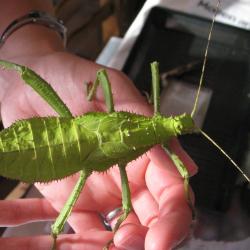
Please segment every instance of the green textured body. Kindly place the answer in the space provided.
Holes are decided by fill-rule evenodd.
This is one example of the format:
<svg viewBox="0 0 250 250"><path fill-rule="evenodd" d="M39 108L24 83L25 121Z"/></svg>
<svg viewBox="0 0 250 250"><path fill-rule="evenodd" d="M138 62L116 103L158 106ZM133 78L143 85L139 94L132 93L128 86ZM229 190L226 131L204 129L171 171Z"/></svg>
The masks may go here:
<svg viewBox="0 0 250 250"><path fill-rule="evenodd" d="M162 143L177 135L192 131L194 126L192 118L186 114L175 117L169 117L159 116L147 117L126 112L100 113L96 112L87 114L74 118L62 118L58 117L38 118L33 118L19 121L14 124L0 133L0 175L10 178L32 183L37 181L44 182L60 179L73 174L83 169L90 173L93 171L104 171L113 165L118 164L125 164L135 159L154 145Z"/></svg>

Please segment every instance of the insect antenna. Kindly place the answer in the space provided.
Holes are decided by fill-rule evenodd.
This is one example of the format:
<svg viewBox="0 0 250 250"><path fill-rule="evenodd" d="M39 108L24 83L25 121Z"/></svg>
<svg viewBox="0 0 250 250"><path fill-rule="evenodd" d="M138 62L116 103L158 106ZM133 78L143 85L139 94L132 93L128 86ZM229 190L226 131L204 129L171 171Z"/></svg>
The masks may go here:
<svg viewBox="0 0 250 250"><path fill-rule="evenodd" d="M217 3L214 16L212 21L209 33L204 57L199 85L195 99L194 105L191 114L192 119L197 109L198 102L201 89L202 86L204 81L204 76L206 64L207 63L208 51L209 48L212 35L213 27L214 27L215 19L219 10L221 3L221 2L222 1L218 0ZM199 132L223 154L234 166L244 177L250 184L250 179L239 166L222 148L222 147L217 144L211 137L199 128L197 128L198 132Z"/></svg>
<svg viewBox="0 0 250 250"><path fill-rule="evenodd" d="M210 136L200 129L199 128L199 132L211 143L228 159L236 168L245 178L250 184L250 179L243 171L235 161L222 149L223 148L219 146Z"/></svg>
<svg viewBox="0 0 250 250"><path fill-rule="evenodd" d="M208 39L207 43L204 57L203 62L202 68L201 75L199 83L199 86L196 95L193 108L191 113L191 117L193 117L196 111L198 103L200 93L202 85L203 85L204 80L204 76L206 64L207 63L208 51L210 44L212 33L215 21L215 19L217 15L220 5L220 0L218 0L217 4L213 18L210 28L209 32Z"/></svg>

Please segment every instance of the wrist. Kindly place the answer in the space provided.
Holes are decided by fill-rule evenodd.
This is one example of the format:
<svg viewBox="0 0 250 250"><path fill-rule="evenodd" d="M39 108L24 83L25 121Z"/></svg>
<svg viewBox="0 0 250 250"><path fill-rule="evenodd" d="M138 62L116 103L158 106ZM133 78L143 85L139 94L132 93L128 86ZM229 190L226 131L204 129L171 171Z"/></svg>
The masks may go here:
<svg viewBox="0 0 250 250"><path fill-rule="evenodd" d="M0 49L0 57L3 59L10 59L16 57L28 56L41 55L53 52L54 51L60 51L64 49L62 39L57 31L45 26L40 23L29 23L29 21L24 26L19 27L11 33L10 33ZM10 1L9 0L10 4L0 0L1 7L0 14L0 33L2 33L13 21L25 16L32 11L36 10L43 11L53 16L53 7L50 3L50 1L32 0L23 0L21 5L14 0ZM13 5L15 5L15 1L18 8L12 9ZM3 15L1 18L1 13Z"/></svg>
<svg viewBox="0 0 250 250"><path fill-rule="evenodd" d="M16 57L29 56L38 55L42 55L50 53L56 51L60 51L64 50L63 43L62 39L57 32L49 28L45 27L41 25L32 24L28 24L22 27L21 27L12 34L10 36L2 47L0 51L0 55L2 59L10 59Z"/></svg>

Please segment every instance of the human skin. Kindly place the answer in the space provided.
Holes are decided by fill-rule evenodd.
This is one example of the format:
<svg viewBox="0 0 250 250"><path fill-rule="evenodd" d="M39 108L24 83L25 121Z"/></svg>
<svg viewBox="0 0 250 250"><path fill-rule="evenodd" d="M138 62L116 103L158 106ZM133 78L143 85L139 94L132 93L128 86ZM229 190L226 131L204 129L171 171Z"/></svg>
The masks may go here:
<svg viewBox="0 0 250 250"><path fill-rule="evenodd" d="M184 194L183 181L172 162L158 145L146 154L128 165L127 170L132 198L133 210L114 236L114 244L111 249L132 249L161 250L171 249L187 236L191 222L191 211L188 205ZM94 102L88 102L84 91L83 82L94 82L97 71L101 66L69 53L64 50L61 39L56 32L40 25L26 25L13 33L0 50L0 58L29 66L49 82L70 109L74 115L80 115L89 111L105 111L105 104L101 88L98 89ZM113 167L105 174L94 173L89 177L68 221L75 233L58 237L58 249L101 249L113 236L112 232L106 231L100 218L99 214L106 214L113 209L121 206L121 192L119 172L117 167ZM55 219L77 181L77 174L63 180L46 184L35 184L40 192L44 195L44 199L29 199L0 202L1 211L9 211L0 213L0 225L15 225L37 220ZM21 81L19 76L13 72L0 71L0 83L3 87L1 95L1 113L4 126L7 127L17 120L38 116L50 116L56 114L41 97ZM152 110L128 78L120 72L111 69L107 69L112 86L112 91L114 96L115 110L124 110L152 116ZM24 0L21 5L14 0L10 3L0 0L0 19L6 20L0 23L0 33L14 19L27 13L31 10L45 10L53 15L53 8L48 1L32 1ZM0 238L0 244L3 249L50 249L52 241L50 236L40 236L28 237L21 238ZM196 167L193 162L178 144L177 140L173 140L170 145L173 151L177 153L189 170L192 176L196 171ZM14 5L16 10L12 10Z"/></svg>

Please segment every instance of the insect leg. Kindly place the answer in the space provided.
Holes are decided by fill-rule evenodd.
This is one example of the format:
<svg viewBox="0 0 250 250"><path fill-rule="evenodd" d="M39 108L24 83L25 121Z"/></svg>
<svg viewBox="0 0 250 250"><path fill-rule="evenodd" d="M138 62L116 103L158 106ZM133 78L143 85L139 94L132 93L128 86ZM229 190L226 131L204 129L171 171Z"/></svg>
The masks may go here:
<svg viewBox="0 0 250 250"><path fill-rule="evenodd" d="M78 199L84 185L90 173L84 170L83 169L80 173L80 177L71 194L60 213L53 225L51 227L52 231L51 232L53 239L54 239L53 244L52 250L55 250L56 248L56 242L57 236L61 233L66 222L73 208L73 207Z"/></svg>
<svg viewBox="0 0 250 250"><path fill-rule="evenodd" d="M190 192L189 177L190 177L187 169L184 164L177 155L170 150L170 149L165 146L163 146L164 149L168 154L171 158L175 165L176 165L177 169L184 180L184 189L186 198L189 206L192 212L192 217L194 220L195 216L195 209L190 196Z"/></svg>
<svg viewBox="0 0 250 250"><path fill-rule="evenodd" d="M7 61L0 60L0 67L17 71L21 76L25 83L31 86L48 104L61 116L68 117L72 117L72 115L69 109L68 108L60 98L53 88L52 88L50 84L48 83L37 74L33 71L27 67L9 62Z"/></svg>
<svg viewBox="0 0 250 250"><path fill-rule="evenodd" d="M98 86L101 82L101 85L103 89L105 99L107 108L109 113L114 111L113 97L111 89L111 85L106 72L104 69L102 69L97 72L97 77L94 83L91 87L87 89L87 98L90 102L92 100L96 92Z"/></svg>
<svg viewBox="0 0 250 250"><path fill-rule="evenodd" d="M156 115L160 113L160 81L159 68L159 64L158 62L154 62L149 66L151 66L152 84L152 96L154 107L154 115Z"/></svg>
<svg viewBox="0 0 250 250"><path fill-rule="evenodd" d="M113 230L114 233L118 230L121 224L127 217L131 211L132 209L131 195L129 186L128 179L125 167L127 167L124 165L119 165L120 175L121 179L122 191L122 204L123 212L121 216L118 219ZM106 250L110 247L108 246L114 241L112 240L108 242L104 248Z"/></svg>
<svg viewBox="0 0 250 250"><path fill-rule="evenodd" d="M125 220L132 209L131 195L130 192L129 184L127 175L126 170L124 165L119 165L120 174L121 178L122 192L122 201L123 213L118 220L115 226L113 231L116 232L123 221Z"/></svg>

